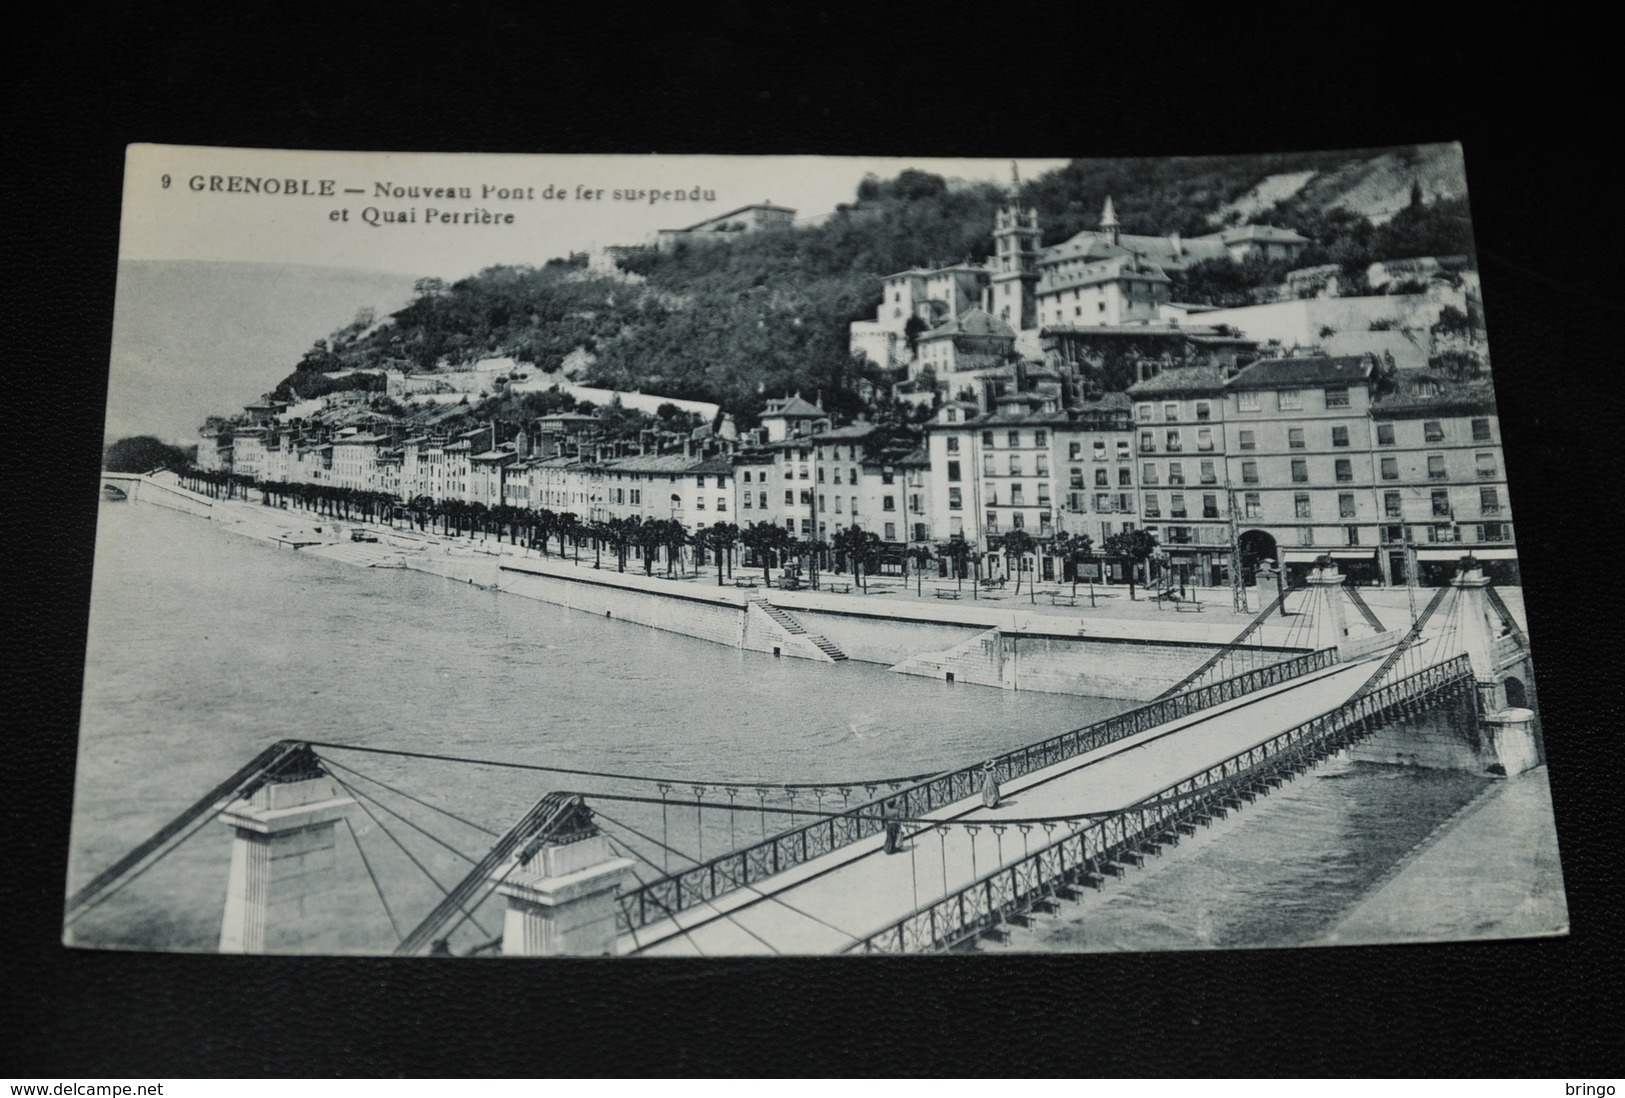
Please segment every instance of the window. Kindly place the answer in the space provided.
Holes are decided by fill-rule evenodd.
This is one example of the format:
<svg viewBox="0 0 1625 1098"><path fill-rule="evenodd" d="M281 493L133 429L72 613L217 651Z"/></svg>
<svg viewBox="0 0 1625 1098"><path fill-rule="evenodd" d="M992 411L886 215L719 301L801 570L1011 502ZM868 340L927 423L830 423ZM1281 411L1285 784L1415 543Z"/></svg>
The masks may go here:
<svg viewBox="0 0 1625 1098"><path fill-rule="evenodd" d="M1177 422L1179 418L1178 411L1178 404L1172 402L1163 404L1163 417L1166 422Z"/></svg>
<svg viewBox="0 0 1625 1098"><path fill-rule="evenodd" d="M1429 455L1427 459L1428 467L1428 479L1433 480L1443 480L1448 478L1443 455Z"/></svg>
<svg viewBox="0 0 1625 1098"><path fill-rule="evenodd" d="M1129 441L1125 439L1119 439L1116 444L1116 456L1118 461L1126 461L1131 460ZM1104 443L1097 443L1097 460L1104 460Z"/></svg>
<svg viewBox="0 0 1625 1098"><path fill-rule="evenodd" d="M1009 474L1012 476L1018 476L1022 475L1022 463L1020 457L1016 455L1011 455L1009 459Z"/></svg>
<svg viewBox="0 0 1625 1098"><path fill-rule="evenodd" d="M881 480L883 485L893 485L895 482L895 476L894 472L888 470L882 472ZM854 476L849 483L856 484L857 482L855 476L857 470L854 470Z"/></svg>
<svg viewBox="0 0 1625 1098"><path fill-rule="evenodd" d="M915 523L913 529L913 540L918 541L924 541L928 540L927 527L926 523Z"/></svg>
<svg viewBox="0 0 1625 1098"><path fill-rule="evenodd" d="M1400 493L1391 491L1384 493L1384 512L1386 517L1393 518L1402 518L1402 502Z"/></svg>
<svg viewBox="0 0 1625 1098"><path fill-rule="evenodd" d="M1012 513L1011 525L1013 529L1019 530L1024 528L1024 513L1020 511L1016 511Z"/></svg>
<svg viewBox="0 0 1625 1098"><path fill-rule="evenodd" d="M1109 484L1109 477L1107 469L1095 469L1095 485L1098 487L1107 487Z"/></svg>
<svg viewBox="0 0 1625 1098"><path fill-rule="evenodd" d="M1482 514L1497 514L1501 511L1497 488L1480 488L1480 510Z"/></svg>
<svg viewBox="0 0 1625 1098"><path fill-rule="evenodd" d="M1146 453L1155 452L1155 449L1152 432L1148 431L1141 431L1140 436L1139 447L1141 451Z"/></svg>
<svg viewBox="0 0 1625 1098"><path fill-rule="evenodd" d="M1048 459L1047 454L1039 453L1036 459L1036 475L1043 477L1047 477L1049 473Z"/></svg>
<svg viewBox="0 0 1625 1098"><path fill-rule="evenodd" d="M1336 481L1342 483L1352 482L1353 478L1351 459L1335 459L1334 468Z"/></svg>
<svg viewBox="0 0 1625 1098"><path fill-rule="evenodd" d="M790 506L795 504L794 490L786 490L785 492L784 505Z"/></svg>
<svg viewBox="0 0 1625 1098"><path fill-rule="evenodd" d="M1448 491L1440 489L1431 491L1431 514L1437 517L1451 517L1451 505Z"/></svg>
<svg viewBox="0 0 1625 1098"><path fill-rule="evenodd" d="M751 493L747 492L742 495L742 509L752 509L753 505L753 499Z"/></svg>
<svg viewBox="0 0 1625 1098"><path fill-rule="evenodd" d="M1209 493L1203 495L1203 517L1211 519L1220 517L1216 495Z"/></svg>
<svg viewBox="0 0 1625 1098"><path fill-rule="evenodd" d="M1424 421L1424 437L1426 442L1433 443L1443 442L1444 438L1444 433L1440 421Z"/></svg>
<svg viewBox="0 0 1625 1098"><path fill-rule="evenodd" d="M1133 513L1135 509L1134 502L1134 498L1132 494L1124 493L1118 495L1116 501L1116 510L1122 513ZM1133 529L1131 524L1125 524L1125 530Z"/></svg>
<svg viewBox="0 0 1625 1098"><path fill-rule="evenodd" d="M1256 461L1244 461L1242 464L1242 479L1244 484L1259 484L1258 465Z"/></svg>
<svg viewBox="0 0 1625 1098"><path fill-rule="evenodd" d="M1169 462L1169 476L1168 481L1170 485L1183 485L1185 481L1182 462Z"/></svg>
<svg viewBox="0 0 1625 1098"><path fill-rule="evenodd" d="M1170 430L1166 432L1166 447L1169 452L1178 452L1182 450L1181 432L1177 430Z"/></svg>
<svg viewBox="0 0 1625 1098"><path fill-rule="evenodd" d="M1154 406L1150 403L1141 403L1136 406L1136 419L1143 421L1148 421L1152 419L1154 414Z"/></svg>
<svg viewBox="0 0 1625 1098"><path fill-rule="evenodd" d="M1494 454L1481 452L1475 455L1475 459L1477 475L1481 478L1492 478L1497 476L1497 465Z"/></svg>
<svg viewBox="0 0 1625 1098"><path fill-rule="evenodd" d="M1132 487L1132 469L1129 467L1119 467L1118 472L1118 485L1121 487Z"/></svg>
<svg viewBox="0 0 1625 1098"><path fill-rule="evenodd" d="M1349 390L1345 387L1330 387L1325 390L1325 407L1330 408L1350 407Z"/></svg>
<svg viewBox="0 0 1625 1098"><path fill-rule="evenodd" d="M946 466L946 473L948 481L953 482L959 482L961 479L961 467L959 461L949 461Z"/></svg>
<svg viewBox="0 0 1625 1098"><path fill-rule="evenodd" d="M1144 513L1146 517L1153 518L1160 517L1160 503L1156 493L1146 493L1144 497Z"/></svg>
<svg viewBox="0 0 1625 1098"><path fill-rule="evenodd" d="M983 472L984 476L992 476L996 475L996 466L994 453L986 452L983 455Z"/></svg>
<svg viewBox="0 0 1625 1098"><path fill-rule="evenodd" d="M1039 484L1037 491L1037 502L1040 507L1048 507L1050 504L1050 492L1048 484Z"/></svg>
<svg viewBox="0 0 1625 1098"><path fill-rule="evenodd" d="M821 492L818 496L817 506L820 511L827 510L826 498ZM837 511L841 496L836 496L837 507Z"/></svg>
<svg viewBox="0 0 1625 1098"><path fill-rule="evenodd" d="M1405 539L1405 527L1401 525L1390 525L1382 528L1381 533L1381 539L1386 542L1393 543L1402 543Z"/></svg>
<svg viewBox="0 0 1625 1098"><path fill-rule="evenodd" d="M1261 410L1261 398L1259 393L1255 391L1237 393L1238 410L1256 412Z"/></svg>
<svg viewBox="0 0 1625 1098"><path fill-rule="evenodd" d="M1481 540L1487 542L1497 542L1511 539L1511 528L1509 524L1494 522L1481 525Z"/></svg>
<svg viewBox="0 0 1625 1098"><path fill-rule="evenodd" d="M1242 430L1238 432L1238 447L1242 450L1252 450L1256 449L1256 439L1255 432L1251 430Z"/></svg>
<svg viewBox="0 0 1625 1098"><path fill-rule="evenodd" d="M1170 517L1178 519L1187 517L1185 498L1182 493L1172 493L1170 496L1170 507L1169 511Z"/></svg>
<svg viewBox="0 0 1625 1098"><path fill-rule="evenodd" d="M825 483L825 469L821 466L816 469L816 481L819 483ZM837 483L839 476L839 472L837 469L836 474Z"/></svg>
<svg viewBox="0 0 1625 1098"><path fill-rule="evenodd" d="M696 496L694 504L696 510L704 510L705 508L704 496Z"/></svg>
<svg viewBox="0 0 1625 1098"><path fill-rule="evenodd" d="M1213 433L1211 428L1200 428L1198 431L1198 437L1197 446L1200 451L1211 451L1213 448Z"/></svg>
<svg viewBox="0 0 1625 1098"><path fill-rule="evenodd" d="M835 499L834 513L838 514L842 513L842 497L837 495ZM823 498L821 495L820 500L820 507L823 508Z"/></svg>
<svg viewBox="0 0 1625 1098"><path fill-rule="evenodd" d="M1303 428L1289 428L1288 433L1288 443L1290 449L1302 449L1306 448L1305 435Z"/></svg>
<svg viewBox="0 0 1625 1098"><path fill-rule="evenodd" d="M1104 439L1095 439L1093 445L1093 451L1094 459L1098 461L1102 461L1106 460L1106 444ZM1127 449L1127 443L1119 440L1118 447L1120 452Z"/></svg>
<svg viewBox="0 0 1625 1098"><path fill-rule="evenodd" d="M1291 464L1291 480L1295 483L1304 483L1308 482L1307 460L1301 459L1292 459Z"/></svg>
<svg viewBox="0 0 1625 1098"><path fill-rule="evenodd" d="M1081 489L1085 487L1084 476L1084 470L1080 467L1074 467L1070 470L1069 481L1069 487L1073 489Z"/></svg>
<svg viewBox="0 0 1625 1098"><path fill-rule="evenodd" d="M1068 460L1075 461L1081 460L1082 447L1080 442L1074 441L1069 443L1068 452Z"/></svg>
<svg viewBox="0 0 1625 1098"><path fill-rule="evenodd" d="M895 497L891 495L884 495L882 501L882 510L888 512L892 512L896 510Z"/></svg>
<svg viewBox="0 0 1625 1098"><path fill-rule="evenodd" d="M812 493L808 490L802 490L799 494L799 503L803 506L812 506Z"/></svg>
<svg viewBox="0 0 1625 1098"><path fill-rule="evenodd" d="M1200 461L1199 470L1199 474L1201 483L1206 484L1216 484L1216 472L1215 463L1210 460Z"/></svg>
<svg viewBox="0 0 1625 1098"><path fill-rule="evenodd" d="M889 541L896 541L896 524L893 522L888 522L884 524L884 540Z"/></svg>
<svg viewBox="0 0 1625 1098"><path fill-rule="evenodd" d="M768 507L768 497L767 492L763 491L759 493L758 502L759 508L764 509Z"/></svg>
<svg viewBox="0 0 1625 1098"><path fill-rule="evenodd" d="M1312 517L1311 508L1311 496L1302 492L1294 495L1294 514L1297 519L1308 519Z"/></svg>
<svg viewBox="0 0 1625 1098"><path fill-rule="evenodd" d="M716 497L716 510L719 511L727 511L726 498L724 497Z"/></svg>
<svg viewBox="0 0 1625 1098"><path fill-rule="evenodd" d="M1195 405L1195 418L1199 421L1207 421L1211 419L1211 404L1207 401L1198 401Z"/></svg>
<svg viewBox="0 0 1625 1098"><path fill-rule="evenodd" d="M1278 391L1279 409L1284 410L1301 410L1303 406L1301 392L1296 389L1284 389Z"/></svg>
<svg viewBox="0 0 1625 1098"><path fill-rule="evenodd" d="M909 496L909 512L917 514L924 514L923 499L923 495L918 493L911 493Z"/></svg>
<svg viewBox="0 0 1625 1098"><path fill-rule="evenodd" d="M749 469L743 472L743 481L748 484L752 482L752 473Z"/></svg>
<svg viewBox="0 0 1625 1098"><path fill-rule="evenodd" d="M1010 448L1017 448L1021 445L1020 436L1020 431L1012 430L1007 433L1007 443Z"/></svg>
<svg viewBox="0 0 1625 1098"><path fill-rule="evenodd" d="M854 496L850 498L850 509L852 514L855 516L859 513L858 497Z"/></svg>
<svg viewBox="0 0 1625 1098"><path fill-rule="evenodd" d="M1147 485L1155 485L1159 483L1156 464L1148 462L1143 465L1142 474L1142 484Z"/></svg>
<svg viewBox="0 0 1625 1098"><path fill-rule="evenodd" d="M1381 423L1377 425L1377 441L1379 445L1386 446L1391 446L1395 444L1395 429L1393 423Z"/></svg>
<svg viewBox="0 0 1625 1098"><path fill-rule="evenodd" d="M1096 493L1094 499L1094 509L1098 512L1111 512L1111 496L1107 493Z"/></svg>
<svg viewBox="0 0 1625 1098"><path fill-rule="evenodd" d="M1356 505L1354 493L1338 493L1339 517L1346 518L1356 517Z"/></svg>
<svg viewBox="0 0 1625 1098"><path fill-rule="evenodd" d="M1398 463L1397 459L1389 457L1383 457L1380 464L1381 478L1384 480L1395 480L1399 479Z"/></svg>
<svg viewBox="0 0 1625 1098"><path fill-rule="evenodd" d="M1260 493L1254 492L1244 493L1244 515L1250 519L1257 519L1261 517L1262 510Z"/></svg>
<svg viewBox="0 0 1625 1098"><path fill-rule="evenodd" d="M956 436L950 436L945 440L946 446L946 452L951 453L959 453L959 438Z"/></svg>
<svg viewBox="0 0 1625 1098"><path fill-rule="evenodd" d="M990 430L984 430L982 433L982 443L984 447L990 448L994 447L994 433Z"/></svg>
<svg viewBox="0 0 1625 1098"><path fill-rule="evenodd" d="M1298 534L1298 543L1300 546L1311 547L1314 545L1314 534L1313 527L1309 526L1301 526L1297 528Z"/></svg>
<svg viewBox="0 0 1625 1098"><path fill-rule="evenodd" d="M949 488L949 510L962 510L962 490L959 488Z"/></svg>
<svg viewBox="0 0 1625 1098"><path fill-rule="evenodd" d="M1021 483L1016 483L1011 486L1011 504L1015 506L1020 506L1024 505L1023 492L1023 487Z"/></svg>
<svg viewBox="0 0 1625 1098"><path fill-rule="evenodd" d="M1349 429L1345 426L1333 426L1331 434L1333 447L1348 447L1350 443L1349 438Z"/></svg>
<svg viewBox="0 0 1625 1098"><path fill-rule="evenodd" d="M1034 444L1038 447L1043 447L1047 445L1047 431L1043 430L1036 430Z"/></svg>
<svg viewBox="0 0 1625 1098"><path fill-rule="evenodd" d="M1491 440L1490 422L1488 418L1476 418L1471 421L1471 434L1473 442L1487 442Z"/></svg>
<svg viewBox="0 0 1625 1098"><path fill-rule="evenodd" d="M1352 547L1360 546L1359 527L1355 525L1349 525L1345 527L1345 545Z"/></svg>

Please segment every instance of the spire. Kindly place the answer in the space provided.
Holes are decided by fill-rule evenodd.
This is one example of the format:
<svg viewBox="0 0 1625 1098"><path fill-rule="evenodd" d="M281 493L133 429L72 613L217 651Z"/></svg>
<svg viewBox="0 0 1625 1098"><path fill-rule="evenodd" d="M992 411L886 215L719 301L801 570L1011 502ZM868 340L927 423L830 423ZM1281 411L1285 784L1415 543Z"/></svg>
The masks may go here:
<svg viewBox="0 0 1625 1098"><path fill-rule="evenodd" d="M1019 168L1016 161L1013 159L1011 165L1012 171L1011 200L1013 204L1019 201L1021 182L1019 174Z"/></svg>
<svg viewBox="0 0 1625 1098"><path fill-rule="evenodd" d="M1117 228L1119 224L1116 217L1112 198L1109 194L1105 200L1101 217L1100 226L1103 230Z"/></svg>

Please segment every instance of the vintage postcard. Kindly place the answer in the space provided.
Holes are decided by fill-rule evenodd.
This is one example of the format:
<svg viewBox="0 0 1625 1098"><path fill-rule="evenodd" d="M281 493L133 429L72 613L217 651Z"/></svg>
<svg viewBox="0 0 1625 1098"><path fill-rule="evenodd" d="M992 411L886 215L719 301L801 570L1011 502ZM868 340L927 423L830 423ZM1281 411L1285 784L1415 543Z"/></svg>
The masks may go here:
<svg viewBox="0 0 1625 1098"><path fill-rule="evenodd" d="M63 940L79 948L261 953L618 957L1215 949L1528 937L1568 931L1508 479L1460 147L1449 144L1233 157L1010 160L334 153L141 145L129 149Z"/></svg>

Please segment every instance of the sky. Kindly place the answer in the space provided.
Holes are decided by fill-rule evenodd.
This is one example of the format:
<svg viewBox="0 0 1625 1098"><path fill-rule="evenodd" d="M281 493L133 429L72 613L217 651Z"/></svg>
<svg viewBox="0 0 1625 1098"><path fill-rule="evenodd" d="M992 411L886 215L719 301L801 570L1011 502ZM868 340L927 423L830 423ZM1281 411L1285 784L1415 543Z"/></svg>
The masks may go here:
<svg viewBox="0 0 1625 1098"><path fill-rule="evenodd" d="M606 245L646 243L659 228L679 228L750 204L766 202L795 209L799 220L829 214L840 202L850 202L866 172L889 178L910 167L952 178L1009 182L1012 160L808 157L592 156L323 152L132 145L127 152L120 258L303 264L455 279L496 264L543 264L547 259ZM1066 164L1066 159L1015 160L1024 180ZM468 196L401 191L408 188L468 188ZM493 218L489 223L446 223L447 214Z"/></svg>

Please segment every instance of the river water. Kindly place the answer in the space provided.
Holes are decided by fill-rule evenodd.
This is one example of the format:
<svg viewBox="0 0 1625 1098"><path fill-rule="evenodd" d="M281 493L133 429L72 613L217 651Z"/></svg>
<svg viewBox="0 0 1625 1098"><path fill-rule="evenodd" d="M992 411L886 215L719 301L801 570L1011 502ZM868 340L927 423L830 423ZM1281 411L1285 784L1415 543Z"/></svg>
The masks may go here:
<svg viewBox="0 0 1625 1098"><path fill-rule="evenodd" d="M831 782L931 771L968 763L1128 708L1122 700L1010 692L891 674L879 666L774 659L411 571L359 568L240 537L204 520L149 505L103 504L99 522L68 882L75 889L273 741L292 738L672 779L671 803L591 802L615 824L605 828L657 868L687 853L703 856L788 823L789 817L696 810L692 785L706 785L701 800L720 802L714 782ZM1132 884L1076 927L1049 936L1048 947L1098 949L1276 945L1312 940L1360 898L1401 855L1484 788L1475 776L1334 762L1215 830L1226 837ZM467 868L450 850L474 856L550 788L660 797L645 783L323 750L364 803L335 846L338 885L278 947L316 951L386 952ZM209 823L152 869L73 925L74 944L118 948L213 949L219 928L230 842L225 827ZM487 940L501 927L497 899L461 927L461 947ZM817 794L822 808L840 803L834 788Z"/></svg>

